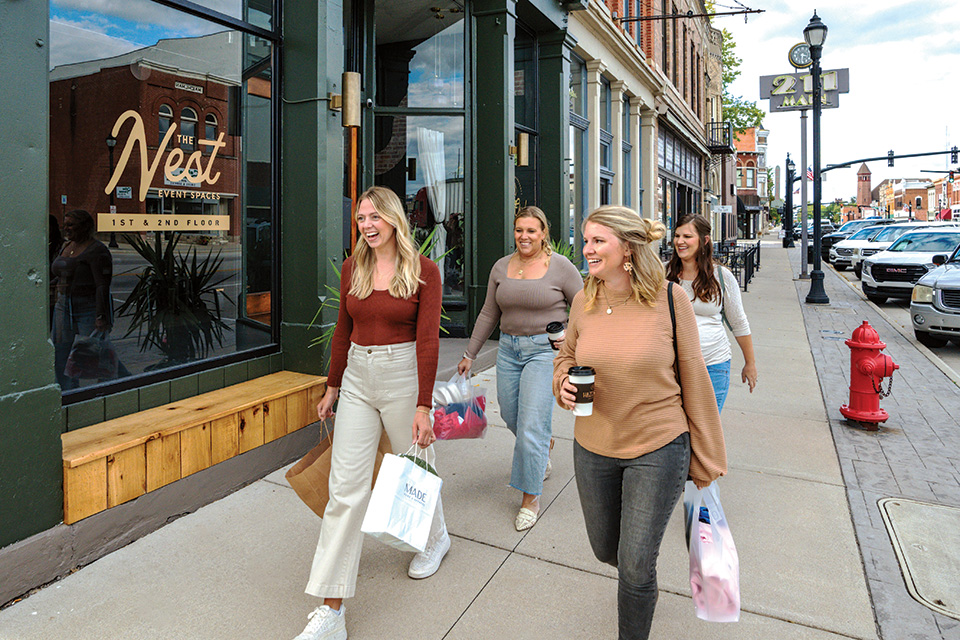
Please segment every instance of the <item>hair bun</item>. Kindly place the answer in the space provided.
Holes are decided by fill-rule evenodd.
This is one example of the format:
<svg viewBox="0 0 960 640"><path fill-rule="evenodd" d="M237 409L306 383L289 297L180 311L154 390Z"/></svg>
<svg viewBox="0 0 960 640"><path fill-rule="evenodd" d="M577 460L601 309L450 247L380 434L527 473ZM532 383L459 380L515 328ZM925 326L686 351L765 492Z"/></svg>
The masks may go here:
<svg viewBox="0 0 960 640"><path fill-rule="evenodd" d="M661 222L646 218L642 218L642 222L645 229L645 234L648 242L654 242L664 238L666 231L666 227Z"/></svg>

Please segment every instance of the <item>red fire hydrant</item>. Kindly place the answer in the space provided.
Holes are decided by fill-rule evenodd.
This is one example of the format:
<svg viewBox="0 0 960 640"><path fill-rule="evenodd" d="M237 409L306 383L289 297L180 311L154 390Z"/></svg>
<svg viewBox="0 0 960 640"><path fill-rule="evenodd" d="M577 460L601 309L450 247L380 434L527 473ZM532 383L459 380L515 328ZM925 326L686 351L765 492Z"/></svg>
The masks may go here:
<svg viewBox="0 0 960 640"><path fill-rule="evenodd" d="M880 398L889 396L892 383L892 374L898 367L889 355L880 353L887 346L879 338L879 334L866 320L854 331L851 338L844 342L851 348L851 375L849 404L840 408L841 413L849 420L858 422L866 429L872 431L878 430L878 425L888 419L888 413L879 406ZM887 392L881 390L883 378L890 377Z"/></svg>

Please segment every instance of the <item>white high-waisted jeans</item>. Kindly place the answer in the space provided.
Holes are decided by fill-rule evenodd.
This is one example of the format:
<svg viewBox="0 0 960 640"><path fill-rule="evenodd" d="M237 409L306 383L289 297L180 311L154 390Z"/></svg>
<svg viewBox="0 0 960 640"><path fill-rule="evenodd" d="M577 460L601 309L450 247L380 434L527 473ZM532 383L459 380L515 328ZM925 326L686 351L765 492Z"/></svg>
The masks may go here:
<svg viewBox="0 0 960 640"><path fill-rule="evenodd" d="M390 345L366 346L351 344L340 391L333 440L328 500L306 593L322 598L349 598L354 597L363 537L360 529L370 496L373 469L382 429L386 430L395 454L407 452L413 441L412 426L417 404L418 386L415 342ZM431 540L443 525L442 507L439 501L431 530Z"/></svg>

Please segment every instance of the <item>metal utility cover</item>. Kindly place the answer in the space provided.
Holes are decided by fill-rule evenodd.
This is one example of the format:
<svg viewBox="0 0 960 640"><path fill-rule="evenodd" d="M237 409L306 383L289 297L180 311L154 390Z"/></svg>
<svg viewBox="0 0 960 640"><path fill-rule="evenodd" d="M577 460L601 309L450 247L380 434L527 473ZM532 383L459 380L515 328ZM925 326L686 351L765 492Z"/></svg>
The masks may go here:
<svg viewBox="0 0 960 640"><path fill-rule="evenodd" d="M908 591L912 597L934 611L956 619L960 619L960 516L960 508L922 502L900 498L885 498L878 501L879 507L902 569Z"/></svg>

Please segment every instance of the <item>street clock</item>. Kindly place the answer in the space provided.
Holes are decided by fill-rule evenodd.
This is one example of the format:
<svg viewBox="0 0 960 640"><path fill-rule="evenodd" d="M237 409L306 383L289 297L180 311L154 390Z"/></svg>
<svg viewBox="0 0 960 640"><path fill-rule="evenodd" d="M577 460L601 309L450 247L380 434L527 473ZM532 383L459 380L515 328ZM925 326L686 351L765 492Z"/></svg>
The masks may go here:
<svg viewBox="0 0 960 640"><path fill-rule="evenodd" d="M790 64L798 69L806 68L812 65L812 59L810 52L809 46L805 42L794 45L790 50L789 57Z"/></svg>

